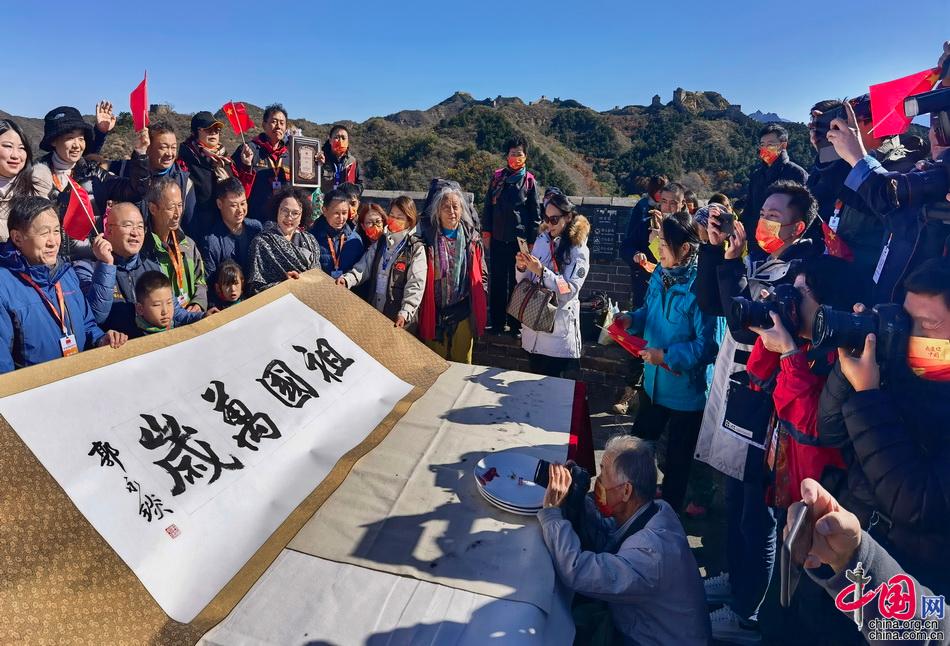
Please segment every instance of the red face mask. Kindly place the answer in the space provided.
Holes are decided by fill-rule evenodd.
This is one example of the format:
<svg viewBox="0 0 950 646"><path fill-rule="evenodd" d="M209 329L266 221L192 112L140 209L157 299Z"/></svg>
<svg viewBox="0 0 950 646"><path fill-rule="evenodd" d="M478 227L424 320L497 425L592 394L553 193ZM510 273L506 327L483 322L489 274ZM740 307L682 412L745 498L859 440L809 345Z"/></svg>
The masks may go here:
<svg viewBox="0 0 950 646"><path fill-rule="evenodd" d="M759 158L766 164L770 166L779 158L780 152L767 147L760 147L758 153Z"/></svg>
<svg viewBox="0 0 950 646"><path fill-rule="evenodd" d="M338 140L334 139L330 142L331 149L338 158L342 158L348 150L348 143L344 143Z"/></svg>
<svg viewBox="0 0 950 646"><path fill-rule="evenodd" d="M770 255L778 251L786 242L780 236L782 224L777 222L767 220L764 218L760 218L755 233L755 237L760 246L766 253ZM804 225L801 221L796 224L799 228L796 233L796 236L801 234L804 229Z"/></svg>
<svg viewBox="0 0 950 646"><path fill-rule="evenodd" d="M950 381L950 340L912 336L909 341L908 350L908 365L917 376L925 380L945 382Z"/></svg>
<svg viewBox="0 0 950 646"><path fill-rule="evenodd" d="M397 219L393 218L387 218L387 227L391 233L397 233L402 231L405 229L406 223L402 220Z"/></svg>
<svg viewBox="0 0 950 646"><path fill-rule="evenodd" d="M363 226L364 232L369 240L374 241L378 240L382 234L383 228L380 224L380 226L373 225L371 226Z"/></svg>
<svg viewBox="0 0 950 646"><path fill-rule="evenodd" d="M523 154L519 155L509 155L507 158L507 163L509 168L514 171L519 171L525 166L526 162L526 155Z"/></svg>
<svg viewBox="0 0 950 646"><path fill-rule="evenodd" d="M606 518L614 516L615 512L614 506L607 503L607 492L611 490L623 486L623 484L618 485L609 489L605 488L602 484L599 478L595 479L594 494L595 503L601 515Z"/></svg>

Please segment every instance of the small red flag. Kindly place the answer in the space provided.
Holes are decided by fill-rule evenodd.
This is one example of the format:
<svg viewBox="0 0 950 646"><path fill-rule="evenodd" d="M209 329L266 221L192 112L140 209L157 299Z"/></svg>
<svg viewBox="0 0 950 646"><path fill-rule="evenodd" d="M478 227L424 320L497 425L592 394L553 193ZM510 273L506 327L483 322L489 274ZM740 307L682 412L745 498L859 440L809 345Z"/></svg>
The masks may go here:
<svg viewBox="0 0 950 646"><path fill-rule="evenodd" d="M242 135L255 127L254 123L250 118L243 103L236 103L232 101L225 104L221 109L228 120L235 134Z"/></svg>
<svg viewBox="0 0 950 646"><path fill-rule="evenodd" d="M69 237L75 240L86 240L90 232L94 227L93 210L88 193L71 179L69 181L71 188L69 200L63 221L63 228Z"/></svg>
<svg viewBox="0 0 950 646"><path fill-rule="evenodd" d="M824 242L829 255L846 260L850 262L854 260L854 254L848 245L832 230L828 224L822 221L822 228L824 235Z"/></svg>
<svg viewBox="0 0 950 646"><path fill-rule="evenodd" d="M148 107L147 78L147 71L142 81L130 94L130 109L133 120L134 131L139 132L149 125Z"/></svg>
<svg viewBox="0 0 950 646"><path fill-rule="evenodd" d="M904 100L910 96L929 91L939 78L940 70L935 68L926 70L895 80L870 86L869 90L873 128L872 133L876 138L903 134L908 128L912 120L906 116L904 109Z"/></svg>

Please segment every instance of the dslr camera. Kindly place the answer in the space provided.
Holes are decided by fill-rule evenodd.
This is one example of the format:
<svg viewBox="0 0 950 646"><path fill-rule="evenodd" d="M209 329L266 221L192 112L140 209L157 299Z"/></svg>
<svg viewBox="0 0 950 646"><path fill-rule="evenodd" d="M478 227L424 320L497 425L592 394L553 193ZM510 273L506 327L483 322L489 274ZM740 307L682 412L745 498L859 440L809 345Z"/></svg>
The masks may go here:
<svg viewBox="0 0 950 646"><path fill-rule="evenodd" d="M946 200L946 196L950 191L950 158L928 164L924 169L902 174L892 181L888 191L890 201L895 207L924 208L928 219L950 222L950 204ZM905 99L904 108L906 115L911 118L923 114L931 114L931 128L938 144L943 147L950 147L950 87L912 96Z"/></svg>
<svg viewBox="0 0 950 646"><path fill-rule="evenodd" d="M797 336L801 324L800 309L802 297L797 288L789 284L782 284L772 288L768 297L760 301L754 301L741 297L732 297L731 316L741 327L759 327L765 329L773 328L773 322L770 315L773 312L777 313L783 325L793 336Z"/></svg>
<svg viewBox="0 0 950 646"><path fill-rule="evenodd" d="M875 333L877 339L876 348L877 361L880 365L905 353L911 330L911 321L901 305L892 303L875 305L871 310L859 314L834 310L829 306L820 306L815 319L813 329L813 341L816 348L829 349L835 347L845 348L853 353L859 352L863 349L867 334Z"/></svg>
<svg viewBox="0 0 950 646"><path fill-rule="evenodd" d="M584 499L590 488L591 477L587 470L571 461L565 465L571 472L571 483L564 507L567 509L582 510L584 505ZM540 458L533 479L534 483L543 488L547 489L549 482L549 472L550 462Z"/></svg>

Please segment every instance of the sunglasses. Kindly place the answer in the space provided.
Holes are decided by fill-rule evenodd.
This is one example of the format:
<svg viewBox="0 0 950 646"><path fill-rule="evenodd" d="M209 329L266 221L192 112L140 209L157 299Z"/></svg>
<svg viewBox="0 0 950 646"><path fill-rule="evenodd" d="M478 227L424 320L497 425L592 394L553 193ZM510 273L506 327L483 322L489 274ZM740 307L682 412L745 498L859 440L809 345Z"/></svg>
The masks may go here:
<svg viewBox="0 0 950 646"><path fill-rule="evenodd" d="M559 215L557 216L549 216L551 217L546 216L541 218L550 225L556 225L561 219L565 217L564 215Z"/></svg>

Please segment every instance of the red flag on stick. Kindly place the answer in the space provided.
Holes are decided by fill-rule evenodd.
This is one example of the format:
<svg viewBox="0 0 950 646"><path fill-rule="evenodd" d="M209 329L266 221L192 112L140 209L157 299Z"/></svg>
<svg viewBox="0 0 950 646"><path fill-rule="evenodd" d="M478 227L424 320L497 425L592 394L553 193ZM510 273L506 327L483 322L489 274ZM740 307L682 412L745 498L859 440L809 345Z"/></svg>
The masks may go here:
<svg viewBox="0 0 950 646"><path fill-rule="evenodd" d="M130 109L133 120L134 129L137 133L149 125L148 108L147 79L147 71L142 81L130 94Z"/></svg>
<svg viewBox="0 0 950 646"><path fill-rule="evenodd" d="M222 106L222 110L229 122L235 134L243 136L243 134L254 128L255 124L250 118L244 104L231 101Z"/></svg>
<svg viewBox="0 0 950 646"><path fill-rule="evenodd" d="M936 68L926 70L895 80L870 86L870 97L872 120L872 133L877 138L902 134L908 129L911 119L906 116L904 109L904 100L909 96L929 91L939 78L940 70Z"/></svg>
<svg viewBox="0 0 950 646"><path fill-rule="evenodd" d="M71 187L69 200L63 221L63 228L69 237L75 240L86 240L91 230L95 230L98 236L93 217L93 210L88 193L70 178L69 183Z"/></svg>

